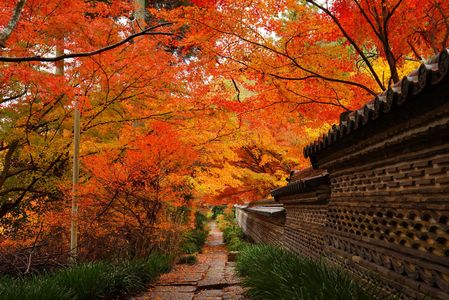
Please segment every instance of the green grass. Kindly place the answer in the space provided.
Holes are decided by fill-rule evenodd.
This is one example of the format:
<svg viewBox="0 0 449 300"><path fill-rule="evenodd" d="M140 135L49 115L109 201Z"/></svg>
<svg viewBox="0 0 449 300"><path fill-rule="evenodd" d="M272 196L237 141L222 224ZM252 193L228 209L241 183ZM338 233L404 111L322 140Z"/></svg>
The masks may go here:
<svg viewBox="0 0 449 300"><path fill-rule="evenodd" d="M223 237L224 241L227 246L229 251L239 251L248 244L248 243L243 240L244 236L244 234L242 230L238 225L233 223L230 223L224 228L223 233Z"/></svg>
<svg viewBox="0 0 449 300"><path fill-rule="evenodd" d="M379 292L373 288L368 289L362 287L361 283L355 280L343 270L329 266L321 262L314 261L305 257L301 258L290 252L273 246L263 245L251 245L242 248L237 258L237 271L243 278L243 285L248 288L247 292L251 299L283 299L326 300L330 299L339 300L377 299Z"/></svg>
<svg viewBox="0 0 449 300"><path fill-rule="evenodd" d="M145 259L137 259L125 261L115 264L103 262L85 263L66 268L52 273L37 275L30 277L15 278L3 277L0 278L0 300L23 300L34 299L38 300L69 299L103 299L135 294L146 289L146 284L154 280L162 273L169 271L171 264L169 257L158 254L154 254Z"/></svg>
<svg viewBox="0 0 449 300"><path fill-rule="evenodd" d="M181 248L184 253L191 254L195 253L200 251L205 242L207 238L208 232L204 229L193 229L185 234L183 238L184 238L184 241L181 247Z"/></svg>
<svg viewBox="0 0 449 300"><path fill-rule="evenodd" d="M208 235L208 231L206 228L207 219L204 215L199 212L196 212L195 217L195 228L187 232L183 236L183 241L181 245L181 249L183 253L190 254L200 252L206 240Z"/></svg>
<svg viewBox="0 0 449 300"><path fill-rule="evenodd" d="M196 264L198 260L197 259L196 255L188 254L190 255L185 255L180 257L178 260L178 264L185 264L192 265Z"/></svg>
<svg viewBox="0 0 449 300"><path fill-rule="evenodd" d="M219 215L223 215L224 213L224 211L226 207L225 205L220 205L222 206L214 206L212 209L212 218L215 219Z"/></svg>
<svg viewBox="0 0 449 300"><path fill-rule="evenodd" d="M59 285L53 278L44 276L40 277L36 276L25 279L13 279L5 277L0 278L0 299L5 300L42 300L59 299L63 300L68 299L76 299L74 291L71 290Z"/></svg>
<svg viewBox="0 0 449 300"><path fill-rule="evenodd" d="M249 243L244 240L244 234L241 228L239 227L234 218L233 215L220 215L217 219L218 226L223 233L223 239L225 244L226 244L229 251L238 251Z"/></svg>

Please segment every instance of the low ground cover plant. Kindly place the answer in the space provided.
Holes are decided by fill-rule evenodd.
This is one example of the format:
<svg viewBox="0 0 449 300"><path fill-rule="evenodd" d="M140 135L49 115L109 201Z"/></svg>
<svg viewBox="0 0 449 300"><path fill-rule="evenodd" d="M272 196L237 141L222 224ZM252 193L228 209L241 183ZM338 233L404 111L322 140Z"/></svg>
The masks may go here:
<svg viewBox="0 0 449 300"><path fill-rule="evenodd" d="M193 254L188 254L186 255L180 256L177 262L179 264L184 264L193 265L197 263L198 261L197 256Z"/></svg>
<svg viewBox="0 0 449 300"><path fill-rule="evenodd" d="M344 271L336 267L332 267L320 261L315 261L305 257L300 257L293 253L275 246L265 245L248 245L242 249L237 257L236 269L239 275L243 277L243 285L248 288L247 292L251 299L320 300L329 300L327 299L341 300L378 299L380 295L379 291L373 287L369 287L356 280Z"/></svg>
<svg viewBox="0 0 449 300"><path fill-rule="evenodd" d="M88 299L108 299L127 296L136 294L146 289L147 283L153 281L161 274L170 270L171 262L171 258L165 255L159 254L152 254L146 258L127 260L117 263L102 262L84 263L59 270L53 273L46 273L25 277L16 278L6 277L0 277L0 300L52 300L56 299L61 300Z"/></svg>
<svg viewBox="0 0 449 300"><path fill-rule="evenodd" d="M207 222L207 217L203 214L199 212L195 212L195 228L187 232L183 236L183 242L181 245L181 249L183 253L190 254L196 253L200 252L206 240L208 235Z"/></svg>
<svg viewBox="0 0 449 300"><path fill-rule="evenodd" d="M242 230L237 224L233 223L230 224L230 225L226 227L223 231L223 237L224 241L227 246L229 251L239 251L248 244L244 239L244 234Z"/></svg>
<svg viewBox="0 0 449 300"><path fill-rule="evenodd" d="M217 216L216 219L219 228L223 233L223 239L225 244L226 244L229 251L238 251L246 245L249 244L245 240L244 234L242 230L238 225L235 220L233 211L227 212L225 211L224 213Z"/></svg>

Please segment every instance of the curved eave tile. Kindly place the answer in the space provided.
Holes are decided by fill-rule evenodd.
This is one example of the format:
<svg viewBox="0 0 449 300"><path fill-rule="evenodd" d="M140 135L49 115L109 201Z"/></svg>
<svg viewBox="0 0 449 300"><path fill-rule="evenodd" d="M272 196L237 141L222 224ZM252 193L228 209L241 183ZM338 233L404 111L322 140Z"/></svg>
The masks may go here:
<svg viewBox="0 0 449 300"><path fill-rule="evenodd" d="M308 145L303 149L303 153L306 159L313 156L324 149L333 145L339 140L365 126L371 121L375 120L383 114L387 114L391 111L393 107L402 105L413 98L423 93L428 87L435 86L449 78L449 48L432 58L426 63L421 64L419 68L413 71L387 90L377 96L371 101L359 109L352 112L345 112L341 114L339 125L333 125L329 132L321 138ZM272 192L273 195L277 190Z"/></svg>
<svg viewBox="0 0 449 300"><path fill-rule="evenodd" d="M286 186L273 190L270 194L275 198L293 195L302 193L307 192L312 190L321 184L328 182L328 174L326 173L321 175L304 179L290 183Z"/></svg>

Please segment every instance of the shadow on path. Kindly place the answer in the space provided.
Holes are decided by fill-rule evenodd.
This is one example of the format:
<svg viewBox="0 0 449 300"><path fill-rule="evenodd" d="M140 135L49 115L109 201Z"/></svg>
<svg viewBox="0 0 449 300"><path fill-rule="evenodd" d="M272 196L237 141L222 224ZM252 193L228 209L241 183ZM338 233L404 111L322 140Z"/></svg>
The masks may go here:
<svg viewBox="0 0 449 300"><path fill-rule="evenodd" d="M210 232L201 254L198 255L198 262L194 265L176 265L170 273L162 275L158 281L152 285L149 291L146 294L132 299L137 300L212 300L225 299L234 300L247 299L242 295L244 291L240 284L239 278L235 275L234 262L228 262L228 252L223 242L223 237L222 233L217 227L216 222L210 222L209 225Z"/></svg>

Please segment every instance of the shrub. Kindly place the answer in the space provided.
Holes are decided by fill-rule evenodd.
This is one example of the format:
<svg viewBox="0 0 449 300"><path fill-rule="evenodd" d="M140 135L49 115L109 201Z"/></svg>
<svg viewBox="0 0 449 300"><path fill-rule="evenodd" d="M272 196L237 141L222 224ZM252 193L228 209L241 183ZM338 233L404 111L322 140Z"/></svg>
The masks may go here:
<svg viewBox="0 0 449 300"><path fill-rule="evenodd" d="M226 207L227 206L223 205L221 206L214 206L212 209L212 214L213 212L212 217L214 219L216 219L217 216L224 214L224 211Z"/></svg>
<svg viewBox="0 0 449 300"><path fill-rule="evenodd" d="M181 245L181 249L183 253L192 254L198 252L200 252L208 236L208 232L206 228L206 224L207 220L206 216L201 213L197 211L195 214L195 228L185 233L183 237L183 242Z"/></svg>
<svg viewBox="0 0 449 300"><path fill-rule="evenodd" d="M204 244L207 238L208 233L206 230L202 229L193 229L185 234L184 237L184 242L181 247L181 248L184 253L191 254L197 252L199 252Z"/></svg>
<svg viewBox="0 0 449 300"><path fill-rule="evenodd" d="M239 239L243 239L244 235L243 231L242 230L238 225L234 224L230 224L228 227L224 228L223 233L223 238L225 243L229 243L232 239L238 238Z"/></svg>
<svg viewBox="0 0 449 300"><path fill-rule="evenodd" d="M112 264L104 262L85 263L60 270L54 273L38 275L31 277L16 278L16 279L6 277L0 278L0 299L21 299L25 300L30 299L42 300L51 299L91 299L112 298L120 296L129 295L139 292L145 289L145 284L157 278L161 273L166 272L170 269L170 257L158 254L153 254L145 259L137 259L125 261L116 264Z"/></svg>
<svg viewBox="0 0 449 300"><path fill-rule="evenodd" d="M197 257L194 255L183 255L185 256L181 256L178 261L179 264L185 264L194 265L197 261Z"/></svg>
<svg viewBox="0 0 449 300"><path fill-rule="evenodd" d="M361 284L350 276L344 271L337 268L326 265L322 262L316 262L310 259L298 256L288 251L273 246L263 245L252 245L242 249L237 258L237 270L240 275L244 277L243 282L244 286L248 287L248 295L253 299L303 299L307 300L312 299L334 299L338 300L363 299L376 299L376 294L378 297L378 291L373 288L367 289L362 288Z"/></svg>
<svg viewBox="0 0 449 300"><path fill-rule="evenodd" d="M5 300L49 300L58 299L65 300L77 298L72 290L58 284L53 278L49 277L33 276L33 277L13 279L14 278L4 277L0 278L0 299Z"/></svg>
<svg viewBox="0 0 449 300"><path fill-rule="evenodd" d="M235 237L231 239L227 245L229 251L239 251L248 245L248 243L244 241L243 241L239 238L235 238Z"/></svg>
<svg viewBox="0 0 449 300"><path fill-rule="evenodd" d="M207 217L205 215L198 211L196 211L195 214L195 228L198 229L205 229L205 226L207 222Z"/></svg>
<svg viewBox="0 0 449 300"><path fill-rule="evenodd" d="M227 221L223 221L220 225L223 232L223 239L228 248L228 250L233 251L238 251L247 245L248 243L244 241L244 234L241 228L234 222Z"/></svg>

